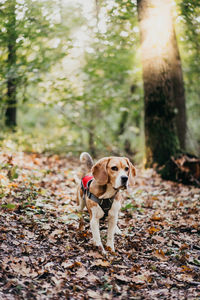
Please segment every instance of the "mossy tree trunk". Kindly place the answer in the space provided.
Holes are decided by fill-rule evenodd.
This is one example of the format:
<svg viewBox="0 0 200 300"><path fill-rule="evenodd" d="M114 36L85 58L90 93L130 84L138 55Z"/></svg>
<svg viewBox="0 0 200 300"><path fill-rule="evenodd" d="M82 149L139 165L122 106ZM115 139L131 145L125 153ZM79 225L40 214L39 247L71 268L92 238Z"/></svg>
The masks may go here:
<svg viewBox="0 0 200 300"><path fill-rule="evenodd" d="M143 74L145 104L145 137L147 166L151 166L155 163L162 166L169 158L177 152L180 147L184 148L185 144L186 119L185 114L185 105L184 88L182 74L180 57L178 49L171 11L170 0L137 0L141 43Z"/></svg>
<svg viewBox="0 0 200 300"><path fill-rule="evenodd" d="M5 115L6 125L7 126L13 129L17 124L16 119L17 104L16 93L17 84L16 67L16 41L17 37L16 28L16 16L15 12L16 2L15 0L10 0L8 1L7 2L8 16L7 29L7 46L8 50L7 67L7 103L6 101L7 106Z"/></svg>

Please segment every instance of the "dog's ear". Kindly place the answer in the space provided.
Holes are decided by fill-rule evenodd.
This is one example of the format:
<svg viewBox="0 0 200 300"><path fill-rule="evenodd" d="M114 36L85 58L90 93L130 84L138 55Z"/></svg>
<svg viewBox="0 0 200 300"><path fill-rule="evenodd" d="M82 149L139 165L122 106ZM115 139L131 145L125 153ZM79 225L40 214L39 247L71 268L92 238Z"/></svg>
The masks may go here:
<svg viewBox="0 0 200 300"><path fill-rule="evenodd" d="M109 159L110 158L106 157L99 160L92 168L92 174L99 185L103 185L107 184L108 180L107 163L108 165Z"/></svg>
<svg viewBox="0 0 200 300"><path fill-rule="evenodd" d="M126 160L129 166L129 170L128 181L128 185L131 187L135 185L135 184L136 168L135 168L128 158L126 158Z"/></svg>

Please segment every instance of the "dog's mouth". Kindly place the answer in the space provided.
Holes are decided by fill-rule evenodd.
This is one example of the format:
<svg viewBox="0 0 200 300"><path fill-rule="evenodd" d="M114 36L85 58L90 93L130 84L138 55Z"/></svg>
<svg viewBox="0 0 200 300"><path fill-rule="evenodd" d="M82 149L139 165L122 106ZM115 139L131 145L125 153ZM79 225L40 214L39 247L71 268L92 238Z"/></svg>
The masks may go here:
<svg viewBox="0 0 200 300"><path fill-rule="evenodd" d="M116 191L121 190L126 190L127 189L127 185L125 184L126 185L122 185L116 188L114 187L115 192Z"/></svg>
<svg viewBox="0 0 200 300"><path fill-rule="evenodd" d="M122 185L120 188L120 189L125 190L127 189L127 185L125 184L126 185Z"/></svg>

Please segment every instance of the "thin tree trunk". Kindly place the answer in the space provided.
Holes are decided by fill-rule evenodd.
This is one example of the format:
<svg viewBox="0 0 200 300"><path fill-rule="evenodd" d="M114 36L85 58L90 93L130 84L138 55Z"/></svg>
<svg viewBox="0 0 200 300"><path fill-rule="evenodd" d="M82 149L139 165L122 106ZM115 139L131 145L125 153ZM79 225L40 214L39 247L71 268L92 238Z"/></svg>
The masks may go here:
<svg viewBox="0 0 200 300"><path fill-rule="evenodd" d="M6 126L13 128L17 125L16 118L17 102L16 95L16 40L17 36L16 31L16 22L15 7L16 3L15 0L9 0L8 2L7 0L8 6L8 16L7 31L8 53L7 65L8 69L7 74L7 106L5 114Z"/></svg>
<svg viewBox="0 0 200 300"><path fill-rule="evenodd" d="M89 135L89 150L93 158L94 156L95 158L96 154L95 146L94 135L93 128L90 128Z"/></svg>
<svg viewBox="0 0 200 300"><path fill-rule="evenodd" d="M178 136L182 141L180 146L184 147L186 122L185 115L185 103L183 83L180 58L172 18L170 0L138 0L138 12L141 41L142 58L144 91L145 103L145 137L147 166L151 166L155 163L162 165L173 155L179 150Z"/></svg>

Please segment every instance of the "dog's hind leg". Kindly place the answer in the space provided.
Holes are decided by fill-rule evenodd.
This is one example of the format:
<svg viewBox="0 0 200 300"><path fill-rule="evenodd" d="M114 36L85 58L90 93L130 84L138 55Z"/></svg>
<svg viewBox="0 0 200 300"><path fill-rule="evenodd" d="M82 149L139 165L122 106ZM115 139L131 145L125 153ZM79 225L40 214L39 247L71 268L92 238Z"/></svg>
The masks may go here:
<svg viewBox="0 0 200 300"><path fill-rule="evenodd" d="M76 200L77 204L77 208L75 208L79 211L82 211L85 206L85 200L83 198L83 194L81 190L79 188L77 191L77 202Z"/></svg>

